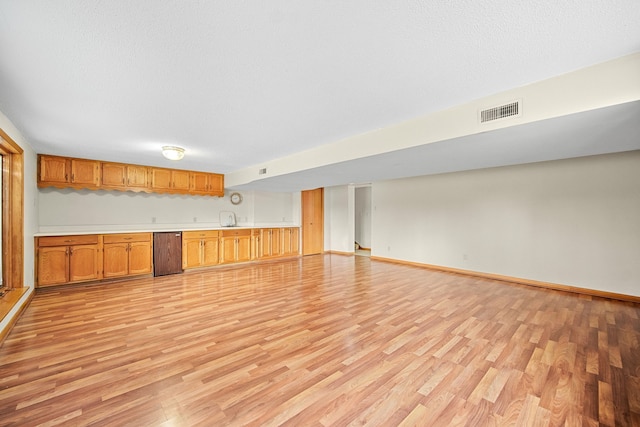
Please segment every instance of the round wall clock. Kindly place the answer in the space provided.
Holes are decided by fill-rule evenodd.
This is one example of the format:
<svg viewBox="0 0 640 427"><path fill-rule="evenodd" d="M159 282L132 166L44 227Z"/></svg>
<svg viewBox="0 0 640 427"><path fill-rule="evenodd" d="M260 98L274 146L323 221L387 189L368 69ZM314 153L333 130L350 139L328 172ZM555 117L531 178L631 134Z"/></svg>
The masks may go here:
<svg viewBox="0 0 640 427"><path fill-rule="evenodd" d="M242 195L239 193L235 192L230 194L230 200L233 205L237 205L241 203L242 201Z"/></svg>

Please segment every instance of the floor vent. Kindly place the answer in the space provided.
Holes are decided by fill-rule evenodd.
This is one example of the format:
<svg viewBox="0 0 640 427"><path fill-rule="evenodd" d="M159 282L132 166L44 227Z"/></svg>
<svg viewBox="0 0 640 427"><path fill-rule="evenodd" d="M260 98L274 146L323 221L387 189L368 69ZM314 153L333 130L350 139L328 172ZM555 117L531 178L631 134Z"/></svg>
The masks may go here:
<svg viewBox="0 0 640 427"><path fill-rule="evenodd" d="M510 103L480 111L480 123L484 123L501 119L520 115L521 111L520 105L520 101L515 101Z"/></svg>

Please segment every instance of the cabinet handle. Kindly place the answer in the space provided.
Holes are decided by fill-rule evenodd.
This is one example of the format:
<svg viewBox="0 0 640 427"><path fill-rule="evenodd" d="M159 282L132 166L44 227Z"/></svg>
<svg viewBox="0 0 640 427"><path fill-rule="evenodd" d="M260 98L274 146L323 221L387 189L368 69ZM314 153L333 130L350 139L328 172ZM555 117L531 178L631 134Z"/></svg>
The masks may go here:
<svg viewBox="0 0 640 427"><path fill-rule="evenodd" d="M69 240L64 240L65 243L73 242L76 240L71 239Z"/></svg>
<svg viewBox="0 0 640 427"><path fill-rule="evenodd" d="M69 255L73 255L73 249L71 248L69 248Z"/></svg>
<svg viewBox="0 0 640 427"><path fill-rule="evenodd" d="M65 181L69 180L68 179L68 174L65 173Z"/></svg>
<svg viewBox="0 0 640 427"><path fill-rule="evenodd" d="M73 183L75 180L75 175L76 174L72 173L71 180Z"/></svg>
<svg viewBox="0 0 640 427"><path fill-rule="evenodd" d="M123 186L125 183L125 179L123 176L122 181Z"/></svg>
<svg viewBox="0 0 640 427"><path fill-rule="evenodd" d="M130 240L133 238L131 237L125 237L124 240Z"/></svg>

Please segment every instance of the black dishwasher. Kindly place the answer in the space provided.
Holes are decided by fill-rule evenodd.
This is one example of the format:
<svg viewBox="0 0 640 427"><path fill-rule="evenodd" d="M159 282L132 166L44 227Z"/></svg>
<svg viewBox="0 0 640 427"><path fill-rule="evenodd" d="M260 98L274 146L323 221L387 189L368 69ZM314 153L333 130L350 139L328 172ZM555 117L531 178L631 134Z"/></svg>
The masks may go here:
<svg viewBox="0 0 640 427"><path fill-rule="evenodd" d="M161 276L173 274L182 273L182 232L156 232L154 235L154 246L153 250L154 266L154 276Z"/></svg>

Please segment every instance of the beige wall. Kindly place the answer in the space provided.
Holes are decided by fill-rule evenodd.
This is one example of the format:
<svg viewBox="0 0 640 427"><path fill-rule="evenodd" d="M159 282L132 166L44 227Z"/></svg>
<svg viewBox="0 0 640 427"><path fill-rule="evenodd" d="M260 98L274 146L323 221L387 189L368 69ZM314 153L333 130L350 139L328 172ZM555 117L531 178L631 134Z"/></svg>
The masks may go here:
<svg viewBox="0 0 640 427"><path fill-rule="evenodd" d="M587 288L636 296L640 296L640 157L640 151L623 153L389 181L374 183L372 187L372 255L383 257Z"/></svg>

